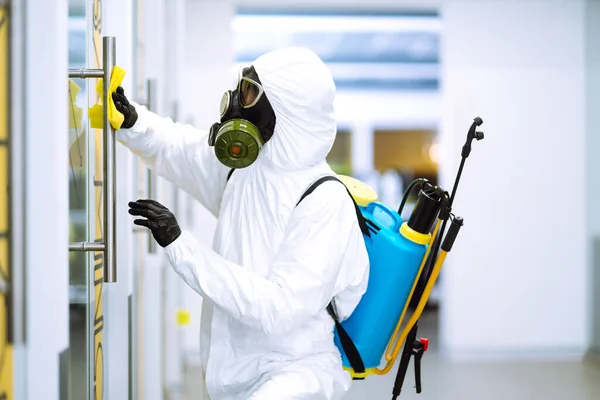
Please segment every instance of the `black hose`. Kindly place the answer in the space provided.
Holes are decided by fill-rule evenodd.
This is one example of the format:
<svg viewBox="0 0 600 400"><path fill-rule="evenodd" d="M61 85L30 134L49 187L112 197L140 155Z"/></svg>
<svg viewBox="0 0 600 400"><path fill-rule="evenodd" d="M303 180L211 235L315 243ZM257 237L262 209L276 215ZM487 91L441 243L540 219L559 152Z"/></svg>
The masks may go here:
<svg viewBox="0 0 600 400"><path fill-rule="evenodd" d="M420 184L421 185L428 183L428 180L424 178L420 178L413 180L409 185L405 192L401 203L398 210L398 214L401 216L404 207L410 193L414 187Z"/></svg>

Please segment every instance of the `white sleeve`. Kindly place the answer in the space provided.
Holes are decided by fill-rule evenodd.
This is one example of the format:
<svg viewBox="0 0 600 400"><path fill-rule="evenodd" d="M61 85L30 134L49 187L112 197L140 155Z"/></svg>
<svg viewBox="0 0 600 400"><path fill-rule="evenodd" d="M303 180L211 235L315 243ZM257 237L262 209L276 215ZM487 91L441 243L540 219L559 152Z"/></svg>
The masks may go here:
<svg viewBox="0 0 600 400"><path fill-rule="evenodd" d="M166 248L166 253L173 267L189 286L205 298L243 323L270 333L287 331L324 311L333 297L342 292L354 294L345 298L346 302L353 298L351 307L346 307L346 311L355 307L365 290L368 277L368 258L352 202L341 185L342 196L316 196L319 190L310 195L295 209L289 222L283 245L275 260L269 278L263 278L251 270L226 260L209 248L195 240L187 230L174 242ZM334 191L321 191L323 195Z"/></svg>
<svg viewBox="0 0 600 400"><path fill-rule="evenodd" d="M218 215L221 199L226 183L226 178L230 169L218 161L213 150L208 144L208 132L196 129L191 126L173 122L170 118L162 118L149 111L144 107L132 102L138 114L138 119L133 127L129 129L121 129L116 132L116 139L131 150L135 154L141 157L146 164L159 175L192 195L214 215Z"/></svg>

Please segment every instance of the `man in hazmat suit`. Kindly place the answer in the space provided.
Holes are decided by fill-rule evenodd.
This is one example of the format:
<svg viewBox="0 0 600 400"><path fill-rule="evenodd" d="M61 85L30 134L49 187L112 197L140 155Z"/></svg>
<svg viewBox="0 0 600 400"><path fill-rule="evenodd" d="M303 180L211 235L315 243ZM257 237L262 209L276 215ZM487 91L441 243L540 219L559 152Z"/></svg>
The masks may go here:
<svg viewBox="0 0 600 400"><path fill-rule="evenodd" d="M139 156L158 174L192 195L218 218L212 249L200 243L187 231L181 231L173 214L154 199L130 202L130 214L142 217L134 223L150 228L156 241L163 247L172 266L188 285L203 297L200 344L206 391L210 400L340 399L348 389L351 377L342 368L340 353L334 343L334 321L326 309L330 301L340 321L346 319L355 309L367 286L369 261L353 202L344 186L338 182L327 182L299 201L308 188L322 176L335 175L325 160L337 135L334 108L335 85L328 69L316 54L307 49L292 47L266 53L240 72L237 87L223 96L220 109L221 119L206 132L162 118L127 100L121 87L113 96L115 104L125 118L123 128L117 131L117 139Z"/></svg>

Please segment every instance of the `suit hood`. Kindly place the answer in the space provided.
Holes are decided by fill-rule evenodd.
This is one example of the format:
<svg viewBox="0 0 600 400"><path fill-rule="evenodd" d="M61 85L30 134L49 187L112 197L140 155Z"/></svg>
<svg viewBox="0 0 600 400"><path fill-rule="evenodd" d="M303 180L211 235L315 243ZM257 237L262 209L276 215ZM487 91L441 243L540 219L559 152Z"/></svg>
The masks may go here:
<svg viewBox="0 0 600 400"><path fill-rule="evenodd" d="M336 90L334 81L330 71L320 58L311 50L300 47L289 47L268 52L252 62L263 86L266 95L275 113L276 121L273 137L267 142L261 151L261 158L278 169L293 170L308 168L324 162L334 142L337 130L334 109L334 101Z"/></svg>

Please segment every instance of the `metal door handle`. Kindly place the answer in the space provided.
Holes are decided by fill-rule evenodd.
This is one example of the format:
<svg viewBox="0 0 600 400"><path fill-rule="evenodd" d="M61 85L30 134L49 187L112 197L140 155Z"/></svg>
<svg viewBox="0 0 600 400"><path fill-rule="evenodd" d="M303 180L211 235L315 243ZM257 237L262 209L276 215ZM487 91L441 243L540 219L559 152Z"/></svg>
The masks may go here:
<svg viewBox="0 0 600 400"><path fill-rule="evenodd" d="M147 99L138 102L138 104L143 105L150 111L156 112L157 104L157 80L152 78L147 80L146 93ZM156 175L149 167L146 171L147 177L146 175L147 195L149 199L156 199ZM152 254L156 252L156 244L154 239L149 230L144 228L133 228L133 233L139 233L148 232L148 253Z"/></svg>
<svg viewBox="0 0 600 400"><path fill-rule="evenodd" d="M117 282L116 231L116 166L115 133L108 117L109 91L111 75L116 63L116 37L105 36L103 40L103 69L91 69L69 70L69 77L85 79L92 78L103 78L103 93L102 97L103 111L103 200L103 210L104 214L103 223L103 233L104 237L102 242L85 242L69 243L69 251L102 251L104 255L104 265L103 278L105 283L113 283Z"/></svg>
<svg viewBox="0 0 600 400"><path fill-rule="evenodd" d="M147 110L155 112L157 111L157 83L156 79L147 79ZM157 178L155 172L148 168L147 171L147 183L148 197L151 199L156 199L156 192ZM148 253L156 253L156 243L151 233L148 231Z"/></svg>

